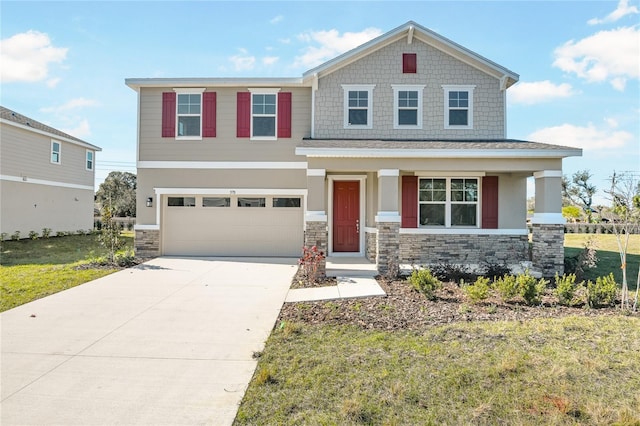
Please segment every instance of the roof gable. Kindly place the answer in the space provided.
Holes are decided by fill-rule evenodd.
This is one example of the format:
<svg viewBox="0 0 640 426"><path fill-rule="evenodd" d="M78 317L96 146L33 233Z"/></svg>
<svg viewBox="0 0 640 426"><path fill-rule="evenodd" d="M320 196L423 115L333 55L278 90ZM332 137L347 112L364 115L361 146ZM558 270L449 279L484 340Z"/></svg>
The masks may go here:
<svg viewBox="0 0 640 426"><path fill-rule="evenodd" d="M304 73L303 78L320 77L325 76L401 39L406 38L408 44L413 43L414 39L429 45L502 81L501 88L506 89L518 81L519 75L476 53L410 20L405 24L390 31L364 44L318 66Z"/></svg>

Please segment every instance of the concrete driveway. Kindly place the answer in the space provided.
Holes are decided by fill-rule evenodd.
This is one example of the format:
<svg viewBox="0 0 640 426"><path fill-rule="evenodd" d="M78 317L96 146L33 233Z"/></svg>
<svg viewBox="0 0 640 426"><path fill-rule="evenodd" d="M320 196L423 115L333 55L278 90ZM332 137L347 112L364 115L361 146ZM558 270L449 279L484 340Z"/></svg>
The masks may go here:
<svg viewBox="0 0 640 426"><path fill-rule="evenodd" d="M33 302L0 314L1 334L1 425L44 424L73 424L92 425L115 424L193 424L230 425L258 362L252 358L253 352L262 350L285 298L296 267L296 259L160 258Z"/></svg>

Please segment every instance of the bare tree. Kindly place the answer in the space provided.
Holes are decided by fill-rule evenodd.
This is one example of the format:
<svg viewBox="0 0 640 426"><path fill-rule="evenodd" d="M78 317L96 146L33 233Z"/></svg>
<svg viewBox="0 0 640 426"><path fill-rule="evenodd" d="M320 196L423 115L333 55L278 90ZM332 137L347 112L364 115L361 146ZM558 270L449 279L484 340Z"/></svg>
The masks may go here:
<svg viewBox="0 0 640 426"><path fill-rule="evenodd" d="M570 182L566 177L563 176L562 185L563 198L572 204L581 206L587 215L587 222L591 224L592 218L592 209L593 197L597 191L596 186L588 182L592 175L588 170L582 170L574 173Z"/></svg>
<svg viewBox="0 0 640 426"><path fill-rule="evenodd" d="M627 277L627 256L630 234L637 233L640 229L640 174L634 173L624 173L618 174L614 172L611 178L611 186L609 190L605 191L611 201L612 205L610 211L605 215L610 215L610 221L615 234L619 250L623 279L621 301L621 308L626 309L631 308L631 304L629 296L629 289ZM638 307L638 296L640 288L640 272L639 270L636 286L635 298L632 309L636 311Z"/></svg>

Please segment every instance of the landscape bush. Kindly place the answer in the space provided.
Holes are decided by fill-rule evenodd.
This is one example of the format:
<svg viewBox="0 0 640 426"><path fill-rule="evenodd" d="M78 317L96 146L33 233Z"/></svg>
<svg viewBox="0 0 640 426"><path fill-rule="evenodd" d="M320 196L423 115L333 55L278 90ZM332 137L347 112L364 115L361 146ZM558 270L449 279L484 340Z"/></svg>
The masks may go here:
<svg viewBox="0 0 640 426"><path fill-rule="evenodd" d="M20 240L20 231L15 231L11 236L11 240L16 241Z"/></svg>
<svg viewBox="0 0 640 426"><path fill-rule="evenodd" d="M413 288L422 293L430 300L435 300L435 291L441 288L442 284L432 273L430 269L425 268L423 269L414 269L410 277L407 278L413 287Z"/></svg>
<svg viewBox="0 0 640 426"><path fill-rule="evenodd" d="M560 277L556 272L555 279L555 283L556 287L554 292L557 298L560 305L571 306L575 303L574 299L576 292L580 286L580 283L576 284L576 274L564 274Z"/></svg>
<svg viewBox="0 0 640 426"><path fill-rule="evenodd" d="M596 282L588 281L586 285L586 297L588 306L593 308L611 306L615 301L618 294L618 287L612 272L608 276L598 277L596 278Z"/></svg>
<svg viewBox="0 0 640 426"><path fill-rule="evenodd" d="M42 231L42 238L49 239L51 235L51 228L43 228Z"/></svg>
<svg viewBox="0 0 640 426"><path fill-rule="evenodd" d="M477 274L473 273L468 266L464 265L443 263L431 266L430 270L433 276L437 277L440 281L448 281L458 283L462 281L471 282L477 278Z"/></svg>
<svg viewBox="0 0 640 426"><path fill-rule="evenodd" d="M314 283L318 281L320 273L320 268L325 258L324 252L318 249L317 246L308 247L304 246L302 255L298 261L300 267L304 278L309 283Z"/></svg>
<svg viewBox="0 0 640 426"><path fill-rule="evenodd" d="M518 290L515 276L508 274L502 276L495 279L492 286L494 290L498 293L503 301L507 301L512 299L518 294Z"/></svg>
<svg viewBox="0 0 640 426"><path fill-rule="evenodd" d="M38 232L34 231L30 231L28 235L30 240L37 240L39 235Z"/></svg>
<svg viewBox="0 0 640 426"><path fill-rule="evenodd" d="M545 290L548 283L549 282L542 278L538 280L530 274L528 270L523 274L518 274L516 277L516 282L517 292L524 300L527 305L539 304L541 301L541 297Z"/></svg>
<svg viewBox="0 0 640 426"><path fill-rule="evenodd" d="M484 266L485 269L483 275L493 280L498 279L496 278L502 277L511 273L509 266L503 263L502 264L494 263L486 263Z"/></svg>
<svg viewBox="0 0 640 426"><path fill-rule="evenodd" d="M490 286L491 280L486 277L478 277L474 283L465 285L462 288L465 293L472 303L477 303L481 301L486 299L489 295L490 291Z"/></svg>

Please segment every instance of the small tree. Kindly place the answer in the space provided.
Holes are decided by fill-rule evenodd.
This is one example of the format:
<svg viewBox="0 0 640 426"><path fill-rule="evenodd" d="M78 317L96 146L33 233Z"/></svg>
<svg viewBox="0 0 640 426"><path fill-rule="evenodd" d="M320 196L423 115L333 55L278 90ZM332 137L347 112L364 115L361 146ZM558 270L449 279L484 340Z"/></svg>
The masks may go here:
<svg viewBox="0 0 640 426"><path fill-rule="evenodd" d="M572 204L581 206L587 216L587 222L591 224L592 218L592 209L593 197L597 190L596 186L589 183L589 179L593 176L588 170L582 170L573 174L571 181L567 180L567 178L563 176L562 183L563 198Z"/></svg>
<svg viewBox="0 0 640 426"><path fill-rule="evenodd" d="M611 185L609 190L605 191L611 200L612 206L609 213L613 231L615 234L620 256L622 275L621 308L626 309L631 308L627 275L627 256L630 234L637 233L640 228L640 182L638 174L626 173L618 174L614 172L611 178ZM640 270L636 284L636 292L632 309L636 312L638 305L638 292L640 288Z"/></svg>
<svg viewBox="0 0 640 426"><path fill-rule="evenodd" d="M107 248L109 260L111 263L115 263L116 252L124 246L125 242L121 237L121 228L115 220L113 216L113 210L108 204L102 208L102 226L101 231L98 237L99 240L102 245Z"/></svg>

